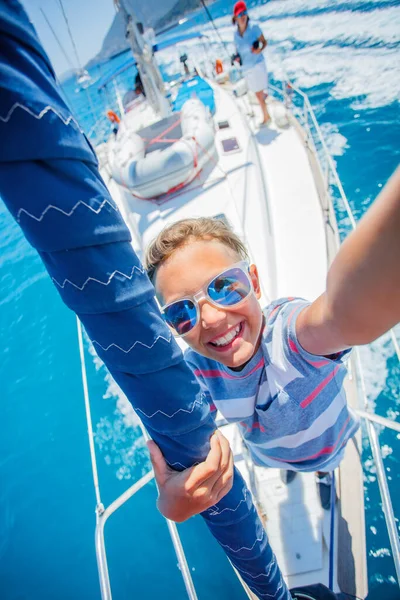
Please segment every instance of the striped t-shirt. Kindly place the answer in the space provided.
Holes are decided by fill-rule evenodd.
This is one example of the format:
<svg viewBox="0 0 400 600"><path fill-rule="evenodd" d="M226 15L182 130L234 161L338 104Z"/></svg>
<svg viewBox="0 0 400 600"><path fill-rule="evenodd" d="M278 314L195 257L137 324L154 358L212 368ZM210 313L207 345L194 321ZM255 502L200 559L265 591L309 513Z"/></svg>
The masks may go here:
<svg viewBox="0 0 400 600"><path fill-rule="evenodd" d="M330 358L310 354L301 347L297 339L295 327L297 316L309 303L303 299L285 298L273 302L264 310L265 324L260 347L249 363L239 373L190 349L186 352L185 357L210 403L213 411L219 410L228 422L237 422L255 463L260 465L302 471L331 470L337 466L343 456L345 444L355 433L359 425L357 419L347 405L343 382L346 372L343 362L349 351L342 352Z"/></svg>

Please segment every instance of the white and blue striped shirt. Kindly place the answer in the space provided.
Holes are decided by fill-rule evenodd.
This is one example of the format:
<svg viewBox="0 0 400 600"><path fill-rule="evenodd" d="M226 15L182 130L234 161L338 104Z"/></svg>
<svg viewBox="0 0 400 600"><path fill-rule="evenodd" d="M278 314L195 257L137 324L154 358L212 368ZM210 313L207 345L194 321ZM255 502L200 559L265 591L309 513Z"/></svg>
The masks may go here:
<svg viewBox="0 0 400 600"><path fill-rule="evenodd" d="M298 342L295 327L297 316L308 303L301 299L286 298L275 301L264 310L265 324L260 347L249 363L239 373L215 361L204 357L190 349L185 356L209 401L213 410L219 410L228 422L238 422L243 436L256 464L299 471L330 470L336 467L342 458L346 443L358 429L358 421L347 405L343 382L346 372L343 362L349 351L331 357L315 356L305 351Z"/></svg>

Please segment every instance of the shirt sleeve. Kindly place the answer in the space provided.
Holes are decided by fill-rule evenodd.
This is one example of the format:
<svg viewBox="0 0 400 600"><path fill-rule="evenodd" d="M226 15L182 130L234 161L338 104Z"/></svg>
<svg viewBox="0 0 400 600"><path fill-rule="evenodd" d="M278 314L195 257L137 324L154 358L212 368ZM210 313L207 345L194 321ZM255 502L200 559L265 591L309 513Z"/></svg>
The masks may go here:
<svg viewBox="0 0 400 600"><path fill-rule="evenodd" d="M252 32L254 39L253 41L255 41L260 38L263 34L263 33L259 25L255 24L253 26Z"/></svg>
<svg viewBox="0 0 400 600"><path fill-rule="evenodd" d="M331 356L320 356L309 353L299 343L296 333L296 321L301 311L311 303L301 298L283 298L270 304L265 311L266 325L266 345L269 357L271 373L269 380L271 389L273 395L283 391L303 406L307 403L307 398L311 398L324 388L328 395L337 393L341 386L347 371L344 363L352 350L346 350Z"/></svg>

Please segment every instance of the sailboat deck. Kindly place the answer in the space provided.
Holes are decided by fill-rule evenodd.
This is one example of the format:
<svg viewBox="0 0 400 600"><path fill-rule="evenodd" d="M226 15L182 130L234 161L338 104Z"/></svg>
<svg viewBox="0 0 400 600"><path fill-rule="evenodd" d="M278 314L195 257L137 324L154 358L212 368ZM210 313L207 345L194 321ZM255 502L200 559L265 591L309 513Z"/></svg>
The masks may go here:
<svg viewBox="0 0 400 600"><path fill-rule="evenodd" d="M223 433L229 439L235 458L235 462L253 493L257 507L264 523L272 547L283 574L290 588L320 582L328 584L329 572L329 558L330 512L322 509L313 473L298 473L295 479L289 485L282 482L279 469L254 466L254 472L252 477L245 459L240 435L235 424L223 426ZM340 590L335 580L335 591ZM337 527L335 533L337 539Z"/></svg>
<svg viewBox="0 0 400 600"><path fill-rule="evenodd" d="M165 225L183 218L202 216L224 216L246 244L260 274L264 303L277 297L297 295L313 301L325 288L326 275L336 243L335 232L325 226L325 198L322 193L324 187L318 165L300 127L291 119L286 127L278 127L274 121L268 128L257 129L256 124L257 116L248 118L252 109L247 98L237 100L222 88L215 86L216 114L215 153L198 177L180 192L151 202L141 200L117 185L109 176L105 167L104 174L110 190L131 230L135 250L142 259L144 249ZM252 475L244 458L242 445L234 425L223 428L237 457L236 463L251 487L256 482L259 509L281 568L290 586L322 582L328 585L329 557L330 513L321 509L314 474L299 474L290 485L281 482L278 470L253 467ZM366 582L364 516L361 466L354 448L349 447L344 467L339 470L335 536L335 588L365 597L367 591ZM232 152L225 153L222 141L229 138L235 138L237 148ZM358 402L353 382L348 384L350 403ZM219 129L217 123L228 120L229 128ZM273 102L270 106L273 115Z"/></svg>

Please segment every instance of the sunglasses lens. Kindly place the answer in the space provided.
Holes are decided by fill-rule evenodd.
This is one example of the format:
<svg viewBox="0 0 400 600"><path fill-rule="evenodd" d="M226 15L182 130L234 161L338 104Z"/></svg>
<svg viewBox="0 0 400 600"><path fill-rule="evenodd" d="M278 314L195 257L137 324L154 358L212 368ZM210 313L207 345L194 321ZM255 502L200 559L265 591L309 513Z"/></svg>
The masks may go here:
<svg viewBox="0 0 400 600"><path fill-rule="evenodd" d="M231 306L240 302L250 294L251 290L250 283L245 273L240 268L236 267L226 271L214 279L208 286L208 296L215 302L223 306Z"/></svg>
<svg viewBox="0 0 400 600"><path fill-rule="evenodd" d="M179 336L187 333L197 324L197 313L195 304L191 300L185 299L184 300L180 300L170 305L164 309L164 315L168 325L176 331Z"/></svg>
<svg viewBox="0 0 400 600"><path fill-rule="evenodd" d="M240 18L247 15L247 13L248 12L244 11L238 14L239 19Z"/></svg>

